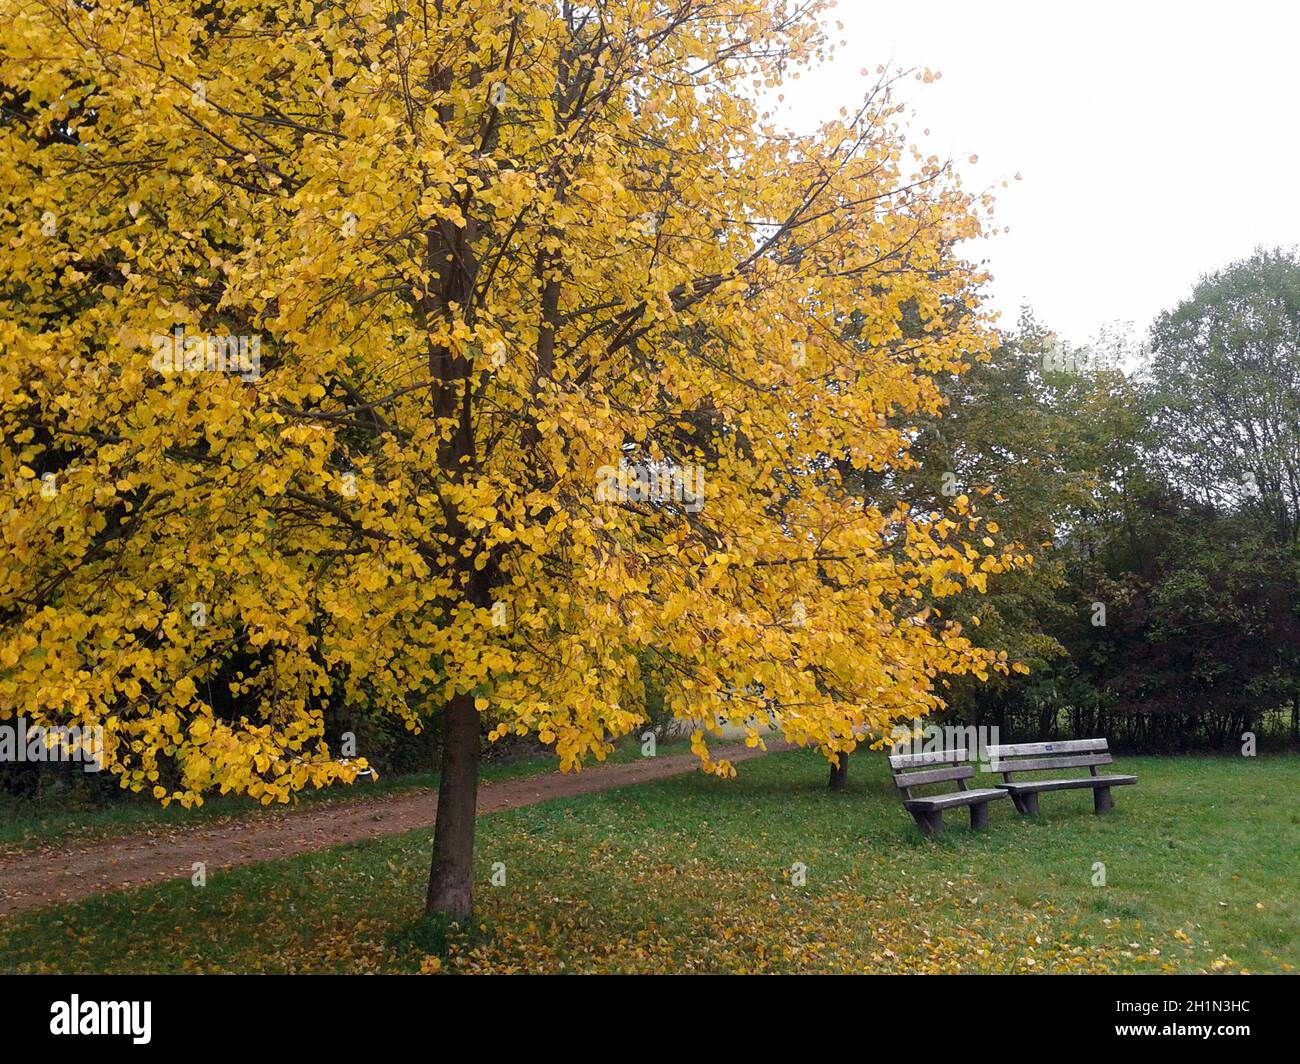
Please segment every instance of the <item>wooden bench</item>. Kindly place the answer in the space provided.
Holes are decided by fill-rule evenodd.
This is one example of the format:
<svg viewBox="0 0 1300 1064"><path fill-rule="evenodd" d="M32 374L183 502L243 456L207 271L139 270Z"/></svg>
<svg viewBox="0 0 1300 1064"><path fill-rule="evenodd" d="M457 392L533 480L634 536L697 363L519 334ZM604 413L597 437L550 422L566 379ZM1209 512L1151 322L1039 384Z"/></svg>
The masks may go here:
<svg viewBox="0 0 1300 1064"><path fill-rule="evenodd" d="M1106 738L1045 743L996 745L988 747L989 765L986 771L1003 774L1003 782L997 785L1010 794L1018 812L1024 815L1037 815L1039 811L1038 794L1047 791L1092 788L1095 813L1099 815L1113 809L1111 787L1136 784L1138 777L1131 775L1098 775L1097 766L1113 763ZM1030 780L1017 782L1012 779L1013 774L1042 771L1054 771L1087 766L1091 775L1082 777Z"/></svg>
<svg viewBox="0 0 1300 1064"><path fill-rule="evenodd" d="M904 806L912 815L923 833L929 836L941 835L944 829L943 810L964 806L970 807L971 829L980 829L988 824L988 803L1006 796L1006 791L1000 788L968 789L966 781L975 775L966 749L917 754L891 755L889 759L895 784L901 792ZM911 792L918 787L955 781L957 791L914 798Z"/></svg>

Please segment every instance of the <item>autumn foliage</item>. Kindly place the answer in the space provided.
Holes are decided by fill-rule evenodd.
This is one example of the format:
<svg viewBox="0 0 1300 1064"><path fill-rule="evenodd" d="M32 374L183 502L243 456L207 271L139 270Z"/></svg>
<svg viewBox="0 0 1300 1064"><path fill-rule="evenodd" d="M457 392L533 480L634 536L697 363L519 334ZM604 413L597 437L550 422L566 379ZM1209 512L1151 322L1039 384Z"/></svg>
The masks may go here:
<svg viewBox="0 0 1300 1064"><path fill-rule="evenodd" d="M934 375L958 371L996 342L979 306L980 275L952 247L982 232L981 207L941 164L906 147L891 82L878 77L812 134L792 134L762 112L784 77L827 54L818 5L770 0L538 0L103 2L0 3L0 429L0 717L102 725L122 785L188 803L215 787L274 801L363 769L325 741L325 710L346 704L420 725L443 710L466 763L445 772L443 802L472 797L479 734L535 733L573 768L643 722L646 663L664 677L666 707L692 727L703 766L727 775L706 744L725 721L751 729L769 714L785 737L833 756L937 706L943 675L1008 668L943 618L939 601L1023 560L992 538L964 494L941 513L864 492L862 473L908 463L908 416L939 409ZM621 464L678 486L688 470L699 497L609 479Z"/></svg>

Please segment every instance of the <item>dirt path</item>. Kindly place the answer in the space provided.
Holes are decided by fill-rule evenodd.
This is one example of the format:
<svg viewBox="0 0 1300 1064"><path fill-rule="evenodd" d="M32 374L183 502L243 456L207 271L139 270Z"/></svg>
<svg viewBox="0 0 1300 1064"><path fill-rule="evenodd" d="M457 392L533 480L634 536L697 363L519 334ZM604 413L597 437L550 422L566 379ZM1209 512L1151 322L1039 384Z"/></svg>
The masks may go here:
<svg viewBox="0 0 1300 1064"><path fill-rule="evenodd" d="M435 792L424 788L379 798L331 803L286 813L261 813L203 829L177 829L67 849L16 855L0 859L0 916L44 905L72 901L115 890L192 877L194 864L202 861L208 874L256 861L280 858L429 826L435 822ZM576 774L553 773L481 784L478 800L479 814L641 783L694 771L699 761L690 753L627 763L591 766ZM739 762L763 755L764 751L737 745L717 749L713 756ZM784 749L784 744L770 743L769 750Z"/></svg>

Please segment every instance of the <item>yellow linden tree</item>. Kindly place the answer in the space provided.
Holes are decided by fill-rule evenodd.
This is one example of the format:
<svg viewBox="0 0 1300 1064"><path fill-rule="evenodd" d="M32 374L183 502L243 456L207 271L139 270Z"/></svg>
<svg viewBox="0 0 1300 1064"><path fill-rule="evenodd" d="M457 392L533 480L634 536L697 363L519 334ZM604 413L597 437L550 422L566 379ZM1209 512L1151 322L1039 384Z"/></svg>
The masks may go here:
<svg viewBox="0 0 1300 1064"><path fill-rule="evenodd" d="M939 514L864 491L870 475L908 462L907 415L939 407L932 375L958 371L994 343L978 304L979 275L952 248L982 230L981 204L959 189L947 168L906 148L888 78L808 136L777 128L757 103L827 51L819 4L784 0L213 0L4 0L0 5L0 484L0 717L103 728L107 762L125 787L189 804L214 788L281 802L303 787L351 780L366 764L325 742L325 718L336 707L397 716L413 729L439 713L444 749L428 909L460 918L471 913L474 816L481 737L535 733L572 769L645 721L645 668L653 667L706 770L730 774L705 741L731 724L761 744L760 719L831 758L937 707L943 675L1008 668L1005 657L976 647L933 604L1023 559L995 541L964 495Z"/></svg>

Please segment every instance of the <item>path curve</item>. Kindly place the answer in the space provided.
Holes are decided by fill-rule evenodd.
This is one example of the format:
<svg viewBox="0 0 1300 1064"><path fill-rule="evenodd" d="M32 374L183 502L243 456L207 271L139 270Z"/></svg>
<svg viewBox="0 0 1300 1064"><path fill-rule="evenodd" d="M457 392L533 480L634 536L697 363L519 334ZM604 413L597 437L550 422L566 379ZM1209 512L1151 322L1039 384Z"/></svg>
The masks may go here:
<svg viewBox="0 0 1300 1064"><path fill-rule="evenodd" d="M436 791L423 788L383 797L351 800L277 814L256 813L208 828L180 828L153 835L127 837L80 847L0 857L0 916L46 905L77 901L102 893L191 877L196 861L205 864L207 874L262 860L276 859L434 825ZM555 773L483 783L479 788L477 811L479 815L554 799L598 792L687 773L699 767L697 757L688 753L626 763L589 766L579 773ZM772 742L767 751L737 745L718 748L711 756L736 763L785 748L785 744Z"/></svg>

